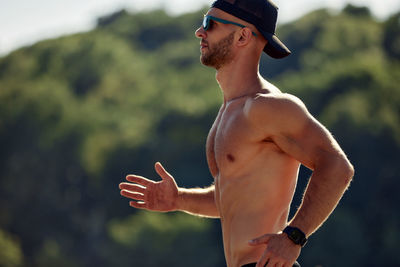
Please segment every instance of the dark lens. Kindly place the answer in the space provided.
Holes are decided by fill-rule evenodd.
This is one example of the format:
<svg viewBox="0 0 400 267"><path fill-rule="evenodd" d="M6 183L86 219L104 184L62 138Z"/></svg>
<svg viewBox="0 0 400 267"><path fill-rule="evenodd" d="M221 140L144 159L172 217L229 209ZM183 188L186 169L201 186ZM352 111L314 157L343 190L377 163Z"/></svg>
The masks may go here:
<svg viewBox="0 0 400 267"><path fill-rule="evenodd" d="M209 27L209 24L210 20L208 16L205 16L203 19L203 25L202 25L204 30L207 31Z"/></svg>
<svg viewBox="0 0 400 267"><path fill-rule="evenodd" d="M203 20L203 24L202 26L205 31L209 30L211 29L213 25L213 21L212 18L208 17L210 16L205 16Z"/></svg>
<svg viewBox="0 0 400 267"><path fill-rule="evenodd" d="M206 29L211 30L212 29L214 21L210 18L209 17L208 24L208 28Z"/></svg>

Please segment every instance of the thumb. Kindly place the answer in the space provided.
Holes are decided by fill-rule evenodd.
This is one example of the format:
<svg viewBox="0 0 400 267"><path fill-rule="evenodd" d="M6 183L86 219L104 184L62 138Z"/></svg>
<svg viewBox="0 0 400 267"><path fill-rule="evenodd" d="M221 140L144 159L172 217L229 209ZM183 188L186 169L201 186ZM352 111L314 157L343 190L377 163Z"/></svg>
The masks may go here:
<svg viewBox="0 0 400 267"><path fill-rule="evenodd" d="M255 238L249 241L249 244L252 245L257 245L264 244L268 243L269 240L273 234L265 234L265 235Z"/></svg>
<svg viewBox="0 0 400 267"><path fill-rule="evenodd" d="M161 164L160 162L156 162L155 165L155 169L158 174L162 179L163 180L173 180L172 174L171 176L164 168Z"/></svg>

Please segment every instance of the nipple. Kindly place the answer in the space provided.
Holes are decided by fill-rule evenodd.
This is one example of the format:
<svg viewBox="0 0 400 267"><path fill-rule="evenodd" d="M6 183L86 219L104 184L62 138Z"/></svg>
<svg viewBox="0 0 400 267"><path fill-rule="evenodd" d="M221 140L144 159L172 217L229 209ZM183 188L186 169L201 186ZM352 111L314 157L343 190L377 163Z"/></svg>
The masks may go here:
<svg viewBox="0 0 400 267"><path fill-rule="evenodd" d="M227 154L227 158L229 162L234 162L235 160L234 156L230 155L232 154Z"/></svg>

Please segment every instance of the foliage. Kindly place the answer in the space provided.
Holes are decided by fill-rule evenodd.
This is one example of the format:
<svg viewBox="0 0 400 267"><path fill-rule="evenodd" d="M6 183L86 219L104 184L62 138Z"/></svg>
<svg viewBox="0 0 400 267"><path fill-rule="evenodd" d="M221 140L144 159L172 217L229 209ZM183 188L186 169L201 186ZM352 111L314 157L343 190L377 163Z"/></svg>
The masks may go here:
<svg viewBox="0 0 400 267"><path fill-rule="evenodd" d="M194 36L194 30L201 22L203 11L172 17L160 10L131 14L123 10L98 19L98 27L92 31L44 41L15 51L0 60L0 266L166 266L223 266L224 260L219 221L195 218L185 214L159 214L132 210L120 196L117 186L127 173L134 172L157 179L152 164L156 161L162 161L182 186L206 186L212 182L204 155L205 139L221 100L221 94L214 78L214 71L199 64L199 41ZM397 211L400 197L397 193L400 156L400 109L399 12L384 22L376 21L366 8L348 5L340 14L321 9L280 27L277 34L293 52L287 59L273 60L264 56L260 68L261 73L284 91L300 96L313 114L331 130L355 166L356 174L353 184L337 209L304 249L300 261L305 266L397 266L400 262L397 245L400 215ZM298 206L309 171L302 169L300 181L291 212Z"/></svg>
<svg viewBox="0 0 400 267"><path fill-rule="evenodd" d="M383 42L384 50L387 54L389 58L391 58L395 60L400 60L400 11L392 16L385 22L385 26Z"/></svg>
<svg viewBox="0 0 400 267"><path fill-rule="evenodd" d="M21 266L23 256L22 253L20 246L17 240L9 234L5 232L0 229L0 266L9 267L16 267Z"/></svg>
<svg viewBox="0 0 400 267"><path fill-rule="evenodd" d="M184 265L191 261L191 266L215 266L220 260L220 256L214 252L219 250L219 246L212 235L203 236L205 232L213 232L211 220L201 219L185 214L181 213L169 215L165 214L145 212L140 212L122 220L112 220L109 225L109 231L113 241L116 243L116 248L110 256L114 259L110 266L122 266L126 262L127 254L129 262L135 266L175 266Z"/></svg>

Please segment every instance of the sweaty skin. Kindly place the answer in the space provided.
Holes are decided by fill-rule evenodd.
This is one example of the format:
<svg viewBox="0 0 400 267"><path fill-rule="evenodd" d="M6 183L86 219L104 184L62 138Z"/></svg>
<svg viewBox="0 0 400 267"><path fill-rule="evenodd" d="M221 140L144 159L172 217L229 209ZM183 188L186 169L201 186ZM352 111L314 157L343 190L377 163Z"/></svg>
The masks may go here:
<svg viewBox="0 0 400 267"><path fill-rule="evenodd" d="M232 25L216 23L206 32L201 26L195 33L200 40L201 62L217 70L216 78L225 98L207 138L206 150L209 168L214 180L214 184L207 188L187 189L178 187L172 175L168 173L160 163L155 163L155 169L162 180L157 182L139 175L128 175L125 182L120 184L121 195L131 199L130 206L137 208L165 212L178 210L200 216L220 218L223 235L223 243L227 267L239 267L247 263L257 262L257 267L266 266L276 266L291 267L299 255L302 247L293 243L282 231L287 225L301 229L308 237L317 230L333 211L352 179L354 170L343 151L326 128L315 119L298 98L284 93L261 77L258 70L259 60L266 41L260 37L253 37L252 31L258 32L252 25L216 8L211 8L207 14L247 26L243 28ZM288 221L289 208L295 191L300 163L313 171L303 197L301 205L292 219Z"/></svg>

